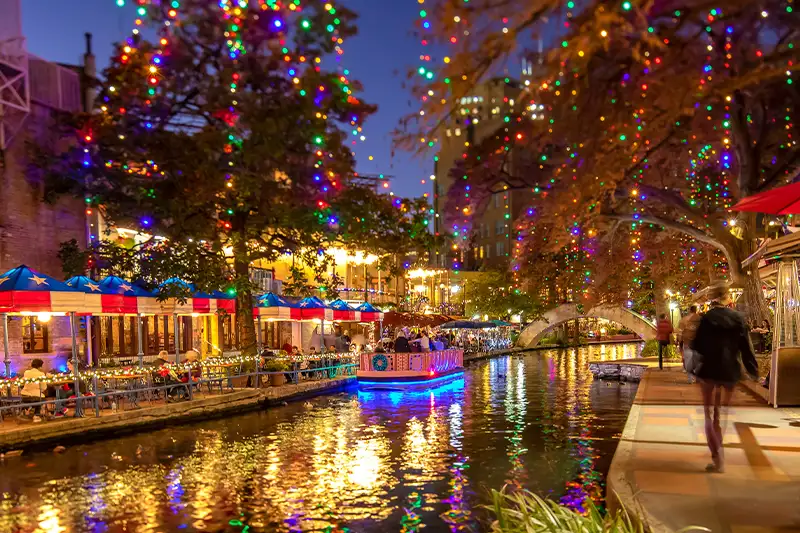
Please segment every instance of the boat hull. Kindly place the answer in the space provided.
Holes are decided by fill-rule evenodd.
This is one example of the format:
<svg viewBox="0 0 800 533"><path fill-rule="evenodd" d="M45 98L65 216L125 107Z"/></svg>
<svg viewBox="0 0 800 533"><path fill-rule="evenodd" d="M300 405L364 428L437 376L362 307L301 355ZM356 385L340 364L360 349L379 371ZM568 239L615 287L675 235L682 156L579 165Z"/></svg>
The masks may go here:
<svg viewBox="0 0 800 533"><path fill-rule="evenodd" d="M454 368L445 372L432 375L427 372L397 371L357 371L358 386L362 390L395 390L422 389L440 386L444 382L463 376L463 368Z"/></svg>

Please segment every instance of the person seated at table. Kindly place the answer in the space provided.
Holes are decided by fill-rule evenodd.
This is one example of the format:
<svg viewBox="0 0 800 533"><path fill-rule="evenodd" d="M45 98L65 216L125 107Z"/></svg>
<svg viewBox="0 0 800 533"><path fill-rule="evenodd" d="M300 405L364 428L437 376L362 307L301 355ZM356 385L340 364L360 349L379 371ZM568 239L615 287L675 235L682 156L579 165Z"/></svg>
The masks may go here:
<svg viewBox="0 0 800 533"><path fill-rule="evenodd" d="M161 350L157 356L152 362L153 366L157 368L162 366L168 362L169 355L166 350Z"/></svg>
<svg viewBox="0 0 800 533"><path fill-rule="evenodd" d="M39 382L31 382L24 385L20 392L23 404L28 403L37 403L42 401L45 388L43 384ZM36 358L31 361L31 366L23 374L23 379L37 379L45 377L45 373L41 370L45 363L40 359ZM33 412L32 422L41 422L41 405L32 406Z"/></svg>
<svg viewBox="0 0 800 533"><path fill-rule="evenodd" d="M327 351L328 353L328 355L336 354L337 353L337 349L336 346L332 345L333 346L329 346Z"/></svg>
<svg viewBox="0 0 800 533"><path fill-rule="evenodd" d="M292 346L291 353L292 356L298 356L302 355L302 353L300 349L296 346Z"/></svg>
<svg viewBox="0 0 800 533"><path fill-rule="evenodd" d="M311 346L309 350L309 356L314 356L318 355L317 349L315 346Z"/></svg>
<svg viewBox="0 0 800 533"><path fill-rule="evenodd" d="M191 349L186 352L185 358L185 362L192 365L186 376L182 381L187 382L190 375L193 380L199 379L202 375L202 370L200 364L200 355L198 351L193 349Z"/></svg>
<svg viewBox="0 0 800 533"><path fill-rule="evenodd" d="M57 400L64 400L70 398L76 397L74 380L55 387L55 396ZM64 401L58 401L55 406L55 417L64 417L67 413L67 403ZM63 375L65 379L69 379L75 376L75 369L72 359L67 359L67 373ZM81 379L79 382L79 389L82 396L87 396L89 392L87 382ZM78 366L78 373L80 373L85 369L79 361Z"/></svg>

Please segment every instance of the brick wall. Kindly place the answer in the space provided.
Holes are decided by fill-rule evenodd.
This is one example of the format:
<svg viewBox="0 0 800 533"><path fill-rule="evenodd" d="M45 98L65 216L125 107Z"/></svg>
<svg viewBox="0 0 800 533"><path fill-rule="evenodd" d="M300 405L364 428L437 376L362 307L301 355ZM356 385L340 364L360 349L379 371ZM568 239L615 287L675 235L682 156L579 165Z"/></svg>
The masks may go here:
<svg viewBox="0 0 800 533"><path fill-rule="evenodd" d="M82 199L65 197L51 205L42 201L42 183L35 173L29 170L30 156L30 142L38 142L45 139L48 131L52 124L49 109L32 103L32 110L27 119L25 129L15 136L9 148L0 155L0 273L22 264L60 279L63 278L60 261L56 256L61 242L75 239L85 248L85 217Z"/></svg>

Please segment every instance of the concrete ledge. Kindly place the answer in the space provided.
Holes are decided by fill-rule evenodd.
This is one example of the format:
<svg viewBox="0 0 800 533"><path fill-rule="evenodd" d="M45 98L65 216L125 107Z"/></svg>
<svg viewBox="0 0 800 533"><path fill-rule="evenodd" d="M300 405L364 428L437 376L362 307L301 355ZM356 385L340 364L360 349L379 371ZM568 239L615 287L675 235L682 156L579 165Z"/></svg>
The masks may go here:
<svg viewBox="0 0 800 533"><path fill-rule="evenodd" d="M464 356L464 365L468 363L492 358L518 354L524 352L532 351L536 348L528 348L515 347L505 350L500 350L489 352L480 352L466 356Z"/></svg>
<svg viewBox="0 0 800 533"><path fill-rule="evenodd" d="M184 423L199 419L206 419L243 411L259 409L264 406L345 389L355 382L355 376L321 381L312 381L258 389L246 389L195 400L149 406L143 401L144 407L115 413L103 411L100 417L96 417L93 410L87 410L87 416L78 419L69 417L59 420L8 427L15 422L7 421L0 431L0 451L56 443L65 443L76 440L84 440L110 435L114 436L145 428Z"/></svg>
<svg viewBox="0 0 800 533"><path fill-rule="evenodd" d="M646 364L640 364L629 362L589 362L589 369L596 379L639 382L644 374L648 367Z"/></svg>

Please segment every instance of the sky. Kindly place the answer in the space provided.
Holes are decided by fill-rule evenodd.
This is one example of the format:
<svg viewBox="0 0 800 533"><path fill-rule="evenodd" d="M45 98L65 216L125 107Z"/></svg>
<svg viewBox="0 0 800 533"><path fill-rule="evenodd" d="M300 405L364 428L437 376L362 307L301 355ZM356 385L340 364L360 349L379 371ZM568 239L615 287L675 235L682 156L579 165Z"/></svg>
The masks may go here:
<svg viewBox="0 0 800 533"><path fill-rule="evenodd" d="M368 119L364 128L366 140L356 145L357 171L362 173L394 175L390 190L399 195L417 197L432 191L428 177L432 171L432 153L421 156L393 149L392 132L398 125L400 118L419 108L403 84L406 71L417 63L423 47L413 33L413 22L418 19L419 5L417 0L338 0L342 4L359 14L359 36L345 41L342 65L350 70L352 78L359 80L364 85L363 100L378 105L378 112ZM20 0L22 5L23 29L29 52L50 61L78 64L84 52L84 32L93 33L93 47L99 71L105 66L115 43L129 37L135 16L129 0L125 8L118 7L115 0Z"/></svg>

